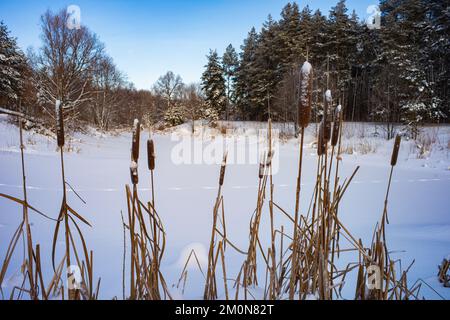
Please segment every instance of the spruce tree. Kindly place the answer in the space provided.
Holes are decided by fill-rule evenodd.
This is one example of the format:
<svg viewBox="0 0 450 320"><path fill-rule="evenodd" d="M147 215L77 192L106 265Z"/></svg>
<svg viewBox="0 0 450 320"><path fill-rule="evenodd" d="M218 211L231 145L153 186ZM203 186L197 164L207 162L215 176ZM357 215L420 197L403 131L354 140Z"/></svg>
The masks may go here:
<svg viewBox="0 0 450 320"><path fill-rule="evenodd" d="M207 57L208 61L205 67L206 68L202 75L202 90L204 91L206 103L206 107L210 109L212 113L223 114L226 109L226 92L224 76L224 71L222 67L220 59L216 50L211 50Z"/></svg>
<svg viewBox="0 0 450 320"><path fill-rule="evenodd" d="M256 52L255 62L256 70L253 80L257 86L253 96L254 100L253 101L258 120L265 120L271 116L271 112L273 108L273 104L277 89L282 79L287 66L283 64L283 62L279 53L280 44L278 34L279 26L270 15L264 24L260 36L260 40Z"/></svg>
<svg viewBox="0 0 450 320"><path fill-rule="evenodd" d="M233 46L230 44L226 49L224 54L222 60L226 90L226 99L227 97L226 106L226 120L228 120L229 114L236 101L235 87L236 81L236 76L237 68L239 63L239 59L237 54Z"/></svg>
<svg viewBox="0 0 450 320"><path fill-rule="evenodd" d="M19 97L24 84L24 78L23 73L26 67L26 60L23 54L18 47L15 39L11 37L7 28L3 22L0 22L0 98L7 101L16 102Z"/></svg>
<svg viewBox="0 0 450 320"><path fill-rule="evenodd" d="M256 52L259 42L259 36L254 27L253 27L248 34L247 38L244 40L244 44L241 46L240 61L236 76L236 88L237 106L242 120L254 119L255 113L255 97L257 89L254 79L256 77L258 70L256 64Z"/></svg>

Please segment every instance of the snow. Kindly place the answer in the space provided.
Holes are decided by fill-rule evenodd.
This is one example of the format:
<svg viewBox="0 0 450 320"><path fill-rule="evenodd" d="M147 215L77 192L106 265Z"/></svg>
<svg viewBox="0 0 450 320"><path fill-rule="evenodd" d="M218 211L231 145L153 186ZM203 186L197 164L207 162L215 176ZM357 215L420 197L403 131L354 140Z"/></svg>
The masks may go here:
<svg viewBox="0 0 450 320"><path fill-rule="evenodd" d="M329 90L326 90L325 95L326 100L330 105L332 102L332 95L331 90L327 89Z"/></svg>
<svg viewBox="0 0 450 320"><path fill-rule="evenodd" d="M306 60L302 66L301 71L304 76L306 75L310 76L308 75L311 73L312 69L312 65L307 61Z"/></svg>
<svg viewBox="0 0 450 320"><path fill-rule="evenodd" d="M422 135L433 137L427 156L420 157L416 142L406 140L402 142L398 163L395 169L388 208L390 223L387 227L388 244L394 259L401 258L403 269L416 259L407 277L411 283L421 279L449 300L449 290L436 283L437 266L448 253L450 245L450 199L447 194L450 187L450 167L449 154L450 126L425 127ZM94 250L94 275L101 278L100 297L104 299L122 298L122 262L123 234L121 212L126 216L127 210L125 184L130 183L130 156L131 132L117 132L113 134L99 134L92 130L87 134L77 133L68 143L74 151L65 154L66 179L87 203L83 204L70 189L68 203L92 224L92 228L82 227L89 249ZM165 131L152 134L158 151L157 168L154 173L156 206L167 232L167 244L161 270L174 296L178 298L201 299L204 287L204 278L194 258L189 264L185 290L176 287L187 257L194 250L204 271L211 232L212 212L216 195L222 155L212 164L174 164L171 158L173 148L180 142L171 136L187 137L191 133L190 123ZM383 126L371 124L344 123L342 165L342 178L348 178L358 164L361 168L345 195L339 212L341 220L364 244L370 241L375 224L379 219L383 209L393 140L385 141ZM35 207L52 217L56 217L60 208L62 192L60 167L55 138L26 130L24 137L29 202ZM255 208L260 156L253 164L238 164L232 160L237 154L228 153L227 170L222 191L227 225L227 237L239 248L247 248L249 222ZM274 123L273 128L287 135L279 144L274 156L279 162L279 170L273 174L274 196L279 206L292 213L295 197L296 174L298 159L298 140L292 137L294 125ZM6 116L0 116L0 192L21 198L21 176L19 138L17 127L7 122ZM314 185L316 163L315 136L316 124L307 127L305 141L303 189L300 210L307 208ZM44 275L47 282L51 276L51 246L53 223L39 216L31 215L33 240L41 245ZM4 199L0 199L0 243L7 244L20 221L22 212L18 206ZM267 127L266 123L242 122L219 122L218 126L227 126L227 137L237 136L241 139ZM4 289L5 293L19 280L22 255L19 249L12 259ZM142 201L150 199L150 176L145 160L139 166L139 191ZM230 279L236 276L243 262L243 256L227 247L226 253L227 275ZM222 144L220 131L203 127L206 140L200 141L200 127L196 127L195 139L204 145ZM263 247L268 247L270 228L267 204L263 212L260 234ZM350 276L343 290L344 297L352 298L354 281ZM441 299L434 291L423 285L421 291L428 299ZM356 259L351 253L344 253L339 260L343 265ZM275 222L278 227L290 225L282 215L275 215ZM263 297L262 288L252 288L252 295ZM57 261L65 247L62 241L57 246ZM264 287L264 269L260 267L260 286ZM0 260L4 257L7 247L0 245ZM218 269L218 284L224 282ZM223 297L223 289L219 286L219 295Z"/></svg>

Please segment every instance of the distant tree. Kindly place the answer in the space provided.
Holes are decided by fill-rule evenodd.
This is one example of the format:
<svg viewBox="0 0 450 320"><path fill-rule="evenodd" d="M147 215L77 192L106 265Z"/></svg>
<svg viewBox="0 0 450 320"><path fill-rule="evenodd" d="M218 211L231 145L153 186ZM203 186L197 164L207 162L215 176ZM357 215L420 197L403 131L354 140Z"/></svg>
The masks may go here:
<svg viewBox="0 0 450 320"><path fill-rule="evenodd" d="M278 87L283 77L283 75L291 64L283 64L282 58L278 51L280 46L279 27L278 23L274 21L270 15L264 24L260 34L258 46L255 53L255 63L256 71L253 80L256 83L257 89L254 93L254 101L258 116L258 120L265 120L272 116L274 101Z"/></svg>
<svg viewBox="0 0 450 320"><path fill-rule="evenodd" d="M27 63L23 53L22 53L18 47L15 39L10 36L6 25L0 22L0 101L7 102L17 103L24 85L25 80L25 76L24 72L27 67Z"/></svg>
<svg viewBox="0 0 450 320"><path fill-rule="evenodd" d="M124 77L122 73L118 71L111 57L105 56L99 59L94 67L92 83L94 90L92 99L89 105L93 115L95 125L102 130L108 130L113 119L120 110L120 106L123 102L123 97L120 93L119 89L125 84Z"/></svg>
<svg viewBox="0 0 450 320"><path fill-rule="evenodd" d="M160 77L154 87L156 93L162 96L165 101L166 101L167 109L171 107L176 100L180 98L182 91L184 85L182 79L179 75L175 75L172 71L168 71L166 74Z"/></svg>
<svg viewBox="0 0 450 320"><path fill-rule="evenodd" d="M235 90L236 76L237 68L239 64L239 59L234 47L230 44L226 49L222 59L222 61L226 86L226 95L227 99L226 106L226 114L225 118L227 121L229 117L230 109L235 105Z"/></svg>
<svg viewBox="0 0 450 320"><path fill-rule="evenodd" d="M298 64L300 61L305 59L306 53L304 49L306 43L303 41L300 17L300 12L297 3L293 2L294 3L289 3L281 10L281 18L278 24L279 26L279 31L276 36L279 37L280 43L275 54L278 55L282 63L283 71L290 70L294 64ZM269 29L269 25L274 25L270 18L265 23L264 29Z"/></svg>
<svg viewBox="0 0 450 320"><path fill-rule="evenodd" d="M205 106L205 102L202 93L201 85L197 83L192 83L184 87L183 94L184 113L187 118L192 121L192 133L196 132L195 131L195 121L203 118L203 113Z"/></svg>
<svg viewBox="0 0 450 320"><path fill-rule="evenodd" d="M244 119L247 120L256 118L255 97L257 91L257 87L254 78L257 74L258 70L256 64L256 51L258 47L259 36L254 27L250 31L241 48L240 59L240 63L237 71L236 80L236 102L240 115L240 119Z"/></svg>
<svg viewBox="0 0 450 320"><path fill-rule="evenodd" d="M205 96L206 106L208 108L212 111L220 115L224 114L226 110L226 91L224 75L224 71L219 57L216 51L211 50L207 58L208 62L202 75L202 81L201 85Z"/></svg>
<svg viewBox="0 0 450 320"><path fill-rule="evenodd" d="M104 45L99 41L96 35L89 31L87 27L82 26L78 29L71 29L67 26L68 14L65 9L55 14L48 10L41 18L41 34L42 46L37 54L33 56L34 79L38 89L39 101L53 116L55 100L60 100L65 110L70 111L73 119L79 116L81 110L78 108L90 100L92 96L92 89L91 82L96 64L102 57Z"/></svg>
<svg viewBox="0 0 450 320"><path fill-rule="evenodd" d="M179 75L175 75L172 71L168 71L166 74L160 77L154 87L154 90L157 95L161 96L164 101L165 101L164 120L168 125L173 126L181 124L184 122L184 118L183 107L180 103L180 100L182 97L184 85L182 79Z"/></svg>

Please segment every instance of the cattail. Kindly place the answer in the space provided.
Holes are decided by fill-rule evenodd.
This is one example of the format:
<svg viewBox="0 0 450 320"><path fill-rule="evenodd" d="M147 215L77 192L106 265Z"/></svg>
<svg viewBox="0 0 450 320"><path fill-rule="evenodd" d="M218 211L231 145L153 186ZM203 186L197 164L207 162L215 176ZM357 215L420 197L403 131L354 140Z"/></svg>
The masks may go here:
<svg viewBox="0 0 450 320"><path fill-rule="evenodd" d="M130 170L131 180L133 184L138 184L139 179L138 178L138 166L137 162L136 162L132 160L130 166Z"/></svg>
<svg viewBox="0 0 450 320"><path fill-rule="evenodd" d="M265 156L265 152L264 154L261 158L259 168L259 179L262 179L264 176L265 163L264 163L266 155Z"/></svg>
<svg viewBox="0 0 450 320"><path fill-rule="evenodd" d="M151 171L155 169L155 151L154 142L152 139L148 139L150 140L147 140L147 149L148 163L148 167Z"/></svg>
<svg viewBox="0 0 450 320"><path fill-rule="evenodd" d="M220 175L219 180L219 185L222 186L224 182L225 171L226 167L227 158L227 154L225 153L221 167Z"/></svg>
<svg viewBox="0 0 450 320"><path fill-rule="evenodd" d="M329 118L329 104L331 104L332 99L330 90L326 90L324 102L323 120L324 125L323 138L326 144L330 141L331 137L331 123L328 118Z"/></svg>
<svg viewBox="0 0 450 320"><path fill-rule="evenodd" d="M339 139L341 119L341 105L338 105L335 111L335 115L334 120L333 129L331 142L332 146L336 146L338 142Z"/></svg>
<svg viewBox="0 0 450 320"><path fill-rule="evenodd" d="M265 167L263 162L260 162L259 169L259 179L262 179L264 176L264 169Z"/></svg>
<svg viewBox="0 0 450 320"><path fill-rule="evenodd" d="M324 138L325 127L324 120L322 120L319 127L319 133L317 145L317 150L318 156L322 156L326 151L327 145L326 141Z"/></svg>
<svg viewBox="0 0 450 320"><path fill-rule="evenodd" d="M271 150L268 152L266 164L264 164L268 167L270 167L272 164L273 157L275 152L273 151L275 150Z"/></svg>
<svg viewBox="0 0 450 320"><path fill-rule="evenodd" d="M55 107L56 123L57 139L58 147L62 148L63 147L65 143L64 130L64 121L63 108L62 104L60 100L56 100Z"/></svg>
<svg viewBox="0 0 450 320"><path fill-rule="evenodd" d="M401 135L398 134L396 137L392 154L391 162L391 166L395 166L397 163L398 157L401 141Z"/></svg>
<svg viewBox="0 0 450 320"><path fill-rule="evenodd" d="M134 121L132 137L132 160L137 163L138 162L139 154L140 134L140 124L138 119L135 119Z"/></svg>
<svg viewBox="0 0 450 320"><path fill-rule="evenodd" d="M312 92L313 86L313 70L311 64L307 61L305 61L301 69L300 73L300 93L298 111L298 123L300 127L305 128L307 127L310 121L311 113Z"/></svg>

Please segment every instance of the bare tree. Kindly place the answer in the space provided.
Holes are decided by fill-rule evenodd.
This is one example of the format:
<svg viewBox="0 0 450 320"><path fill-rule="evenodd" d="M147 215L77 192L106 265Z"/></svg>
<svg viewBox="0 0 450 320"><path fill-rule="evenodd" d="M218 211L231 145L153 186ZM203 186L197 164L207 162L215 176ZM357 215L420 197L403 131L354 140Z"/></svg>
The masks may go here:
<svg viewBox="0 0 450 320"><path fill-rule="evenodd" d="M39 99L40 103L45 107L53 107L56 100L60 100L65 110L75 111L71 114L76 117L79 113L78 107L89 100L91 96L90 88L90 83L92 79L92 73L97 61L101 58L103 51L103 45L100 43L95 34L91 33L84 25L77 29L71 29L66 25L70 15L62 9L59 13L55 14L48 10L41 18L41 25L42 31L41 38L43 44L38 53L33 58L33 64L35 71L35 78L38 89Z"/></svg>
<svg viewBox="0 0 450 320"><path fill-rule="evenodd" d="M108 130L113 116L118 113L123 102L123 96L118 89L122 87L125 83L123 74L119 71L117 69L112 59L108 56L104 56L99 60L94 69L93 76L93 86L94 90L92 101L89 105L94 117L95 124L102 130Z"/></svg>
<svg viewBox="0 0 450 320"><path fill-rule="evenodd" d="M179 75L175 75L172 71L168 71L166 74L160 77L154 87L155 92L160 95L166 102L167 109L171 109L170 108L175 100L181 98L182 90L184 86L182 79Z"/></svg>
<svg viewBox="0 0 450 320"><path fill-rule="evenodd" d="M185 87L183 91L183 97L185 109L184 112L188 116L192 123L192 133L196 132L195 131L195 121L202 117L202 108L205 103L202 93L203 92L200 84L196 83L192 83Z"/></svg>

